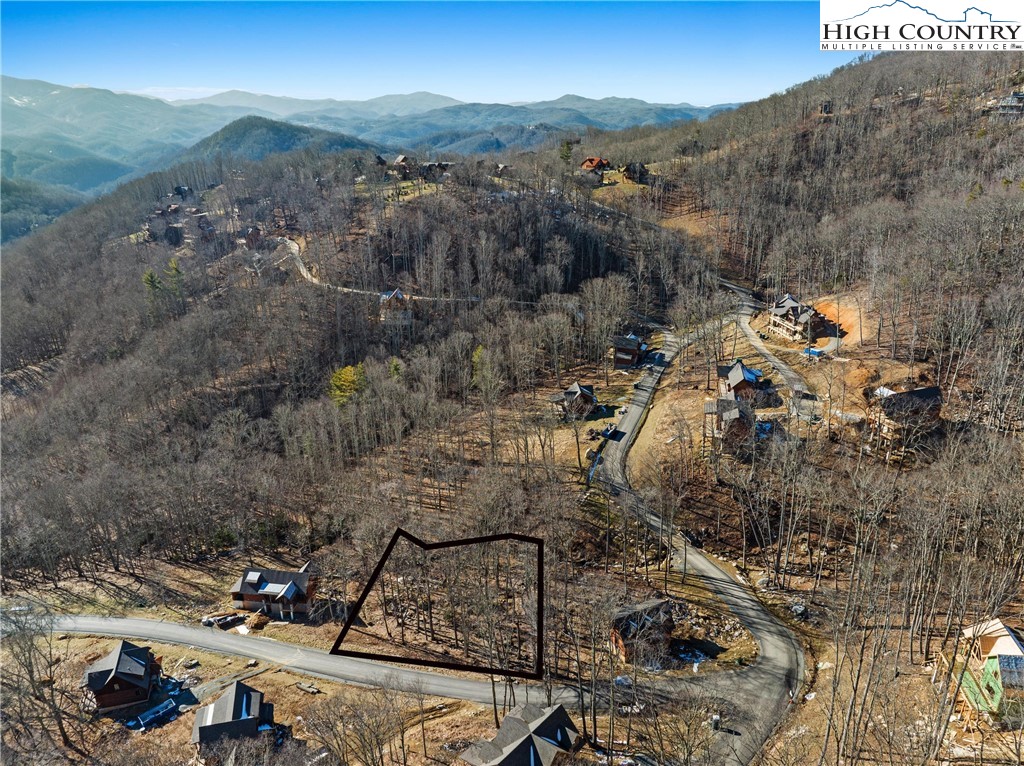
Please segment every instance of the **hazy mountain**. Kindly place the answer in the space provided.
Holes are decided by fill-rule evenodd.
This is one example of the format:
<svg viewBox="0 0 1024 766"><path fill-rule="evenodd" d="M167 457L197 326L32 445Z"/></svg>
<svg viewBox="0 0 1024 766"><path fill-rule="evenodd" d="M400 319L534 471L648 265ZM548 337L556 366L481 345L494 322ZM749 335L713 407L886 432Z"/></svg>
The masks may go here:
<svg viewBox="0 0 1024 766"><path fill-rule="evenodd" d="M682 120L705 119L718 112L734 108L740 104L723 104L706 107L700 107L685 103L675 104L659 104L631 98L610 97L597 100L569 94L554 100L524 104L524 108L534 111L544 112L569 109L583 114L612 128L618 129L640 125L659 125Z"/></svg>
<svg viewBox="0 0 1024 766"><path fill-rule="evenodd" d="M182 100L171 102L175 105L209 105L223 107L239 107L257 109L281 116L287 116L304 112L325 112L337 117L379 117L388 115L404 116L463 103L453 98L422 91L410 94L386 95L363 101L326 99L311 100L249 93L244 91L233 90L200 99Z"/></svg>
<svg viewBox="0 0 1024 766"><path fill-rule="evenodd" d="M497 126L491 130L469 131L454 131L438 133L430 136L429 144L423 144L425 150L463 154L471 154L500 152L507 149L526 150L541 147L551 139L564 134L566 130L541 123L534 125L511 125Z"/></svg>
<svg viewBox="0 0 1024 766"><path fill-rule="evenodd" d="M48 224L58 216L84 202L86 197L79 193L63 187L46 185L28 181L14 181L4 175L0 180L0 230L4 242L20 237Z"/></svg>
<svg viewBox="0 0 1024 766"><path fill-rule="evenodd" d="M214 107L203 105L176 107L160 100L93 88L73 88L35 80L24 80L3 76L0 102L0 117L4 149L4 172L11 177L67 185L83 191L100 191L133 174L165 164L168 158L235 119L253 111L235 107Z"/></svg>
<svg viewBox="0 0 1024 766"><path fill-rule="evenodd" d="M254 116L239 118L198 143L182 154L181 159L207 159L223 154L250 160L258 160L270 154L285 152L306 148L315 148L328 153L352 149L381 151L379 147L349 136Z"/></svg>

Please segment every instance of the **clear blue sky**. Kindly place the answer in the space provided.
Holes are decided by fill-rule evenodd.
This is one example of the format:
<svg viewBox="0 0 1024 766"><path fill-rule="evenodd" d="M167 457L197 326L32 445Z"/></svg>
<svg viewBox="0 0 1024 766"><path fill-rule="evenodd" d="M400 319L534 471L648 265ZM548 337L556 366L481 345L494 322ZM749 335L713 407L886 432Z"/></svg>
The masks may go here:
<svg viewBox="0 0 1024 766"><path fill-rule="evenodd" d="M629 96L650 101L704 105L761 98L850 61L853 55L818 51L818 2L739 1L735 2L452 2L11 2L3 0L0 9L3 73L17 77L143 93L167 98L200 96L231 89L308 98L364 99L380 95L427 90L467 101L504 102L545 100L571 92L588 97Z"/></svg>

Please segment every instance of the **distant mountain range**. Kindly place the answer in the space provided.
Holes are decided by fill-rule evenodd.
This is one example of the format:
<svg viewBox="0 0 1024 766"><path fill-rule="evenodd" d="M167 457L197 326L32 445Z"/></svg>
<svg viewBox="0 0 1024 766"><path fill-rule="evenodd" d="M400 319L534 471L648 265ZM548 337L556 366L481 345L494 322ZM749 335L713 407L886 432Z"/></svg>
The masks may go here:
<svg viewBox="0 0 1024 766"><path fill-rule="evenodd" d="M401 95L386 95L363 101L343 101L331 99L310 100L250 93L244 91L232 90L201 99L181 100L169 102L177 106L187 106L204 105L253 109L283 117L306 112L327 112L344 116L357 116L367 118L390 116L404 116L460 104L458 100L444 96L423 92Z"/></svg>
<svg viewBox="0 0 1024 766"><path fill-rule="evenodd" d="M271 152L315 144L327 149L412 149L423 155L438 152L476 153L535 147L566 130L615 129L705 118L737 104L697 107L687 104L653 104L630 98L589 99L569 94L553 101L513 105L469 103L427 92L383 96L365 101L311 100L229 91L201 99L173 102L89 87L72 87L3 76L0 82L0 125L2 129L2 173L7 179L32 182L36 190L61 187L92 195L108 190L127 179L189 157L206 156L218 150L256 159ZM242 116L284 121L315 132L290 131L267 122L243 121L226 134L189 149Z"/></svg>

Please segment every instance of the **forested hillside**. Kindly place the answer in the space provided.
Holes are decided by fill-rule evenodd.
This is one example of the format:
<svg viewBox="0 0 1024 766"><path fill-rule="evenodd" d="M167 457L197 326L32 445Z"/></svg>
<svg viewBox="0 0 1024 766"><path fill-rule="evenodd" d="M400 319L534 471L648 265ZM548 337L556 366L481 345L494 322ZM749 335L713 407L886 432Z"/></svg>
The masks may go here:
<svg viewBox="0 0 1024 766"><path fill-rule="evenodd" d="M701 123L589 132L580 140L549 141L536 150L450 164L423 178L378 166L371 151L323 152L318 144L253 162L194 161L136 180L4 249L2 288L4 432L2 575L8 589L123 572L142 578L155 561L202 566L208 555L228 551L247 556L285 549L312 557L340 590L366 576L381 542L402 524L440 538L517 531L551 540L551 675L571 684L617 686L616 661L599 661L608 626L593 616L647 589L670 590L666 546L625 505L649 503L666 526L725 556L769 604L797 626L808 652L806 678L789 688L795 711L765 758L779 764L923 763L946 748L959 682L952 665L927 677L969 624L1001 615L1023 619L1024 528L1021 436L1024 416L1024 121L1000 119L992 103L1024 84L1024 55L880 55ZM848 302L861 332L848 331L828 367L811 365L798 342L763 364L787 399L815 393L821 411L805 418L798 402L743 454L710 456L699 431L717 366L733 363L745 318L719 280L745 284L770 304L785 293ZM657 397L692 395L696 410L659 430L636 497L585 490L586 429L551 415L550 396L583 374L608 391L610 409L624 415L633 390L609 365L609 338L634 329L684 348ZM877 459L844 426L849 402L896 384L940 388L944 413L936 436L903 463ZM694 703L691 729L658 738L658 716L637 717L661 763L675 763L718 701ZM605 157L614 169L644 162L652 172L643 184L579 171L586 157ZM715 763L712 749L702 741L692 762ZM847 386L848 369L871 371ZM390 309L395 288L408 303Z"/></svg>
<svg viewBox="0 0 1024 766"><path fill-rule="evenodd" d="M2 221L0 227L4 241L22 236L50 223L57 217L84 201L83 196L68 188L51 186L25 181L14 181L4 176L0 182L0 193L3 197Z"/></svg>
<svg viewBox="0 0 1024 766"><path fill-rule="evenodd" d="M382 151L379 147L352 137L306 127L293 125L260 117L252 116L236 120L195 144L182 154L181 160L214 160L220 155L246 160L259 160L271 154L282 153L307 148L320 152L339 152L347 150Z"/></svg>

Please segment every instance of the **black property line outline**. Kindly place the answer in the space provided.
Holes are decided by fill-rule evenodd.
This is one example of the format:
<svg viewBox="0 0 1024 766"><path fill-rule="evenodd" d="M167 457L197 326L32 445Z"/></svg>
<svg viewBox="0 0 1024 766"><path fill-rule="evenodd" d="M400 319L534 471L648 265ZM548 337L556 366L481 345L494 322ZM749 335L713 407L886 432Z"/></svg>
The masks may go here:
<svg viewBox="0 0 1024 766"><path fill-rule="evenodd" d="M343 627L329 654L333 655L381 661L520 678L530 680L543 680L544 620L544 539L513 533L498 534L433 543L427 543L398 527L392 537L352 610L348 614ZM492 668L487 666L455 663L390 655L379 653L340 649L342 644L373 588L396 544L402 538L427 551L484 543L513 540L537 545L537 647L534 671L517 671L504 668Z"/></svg>

